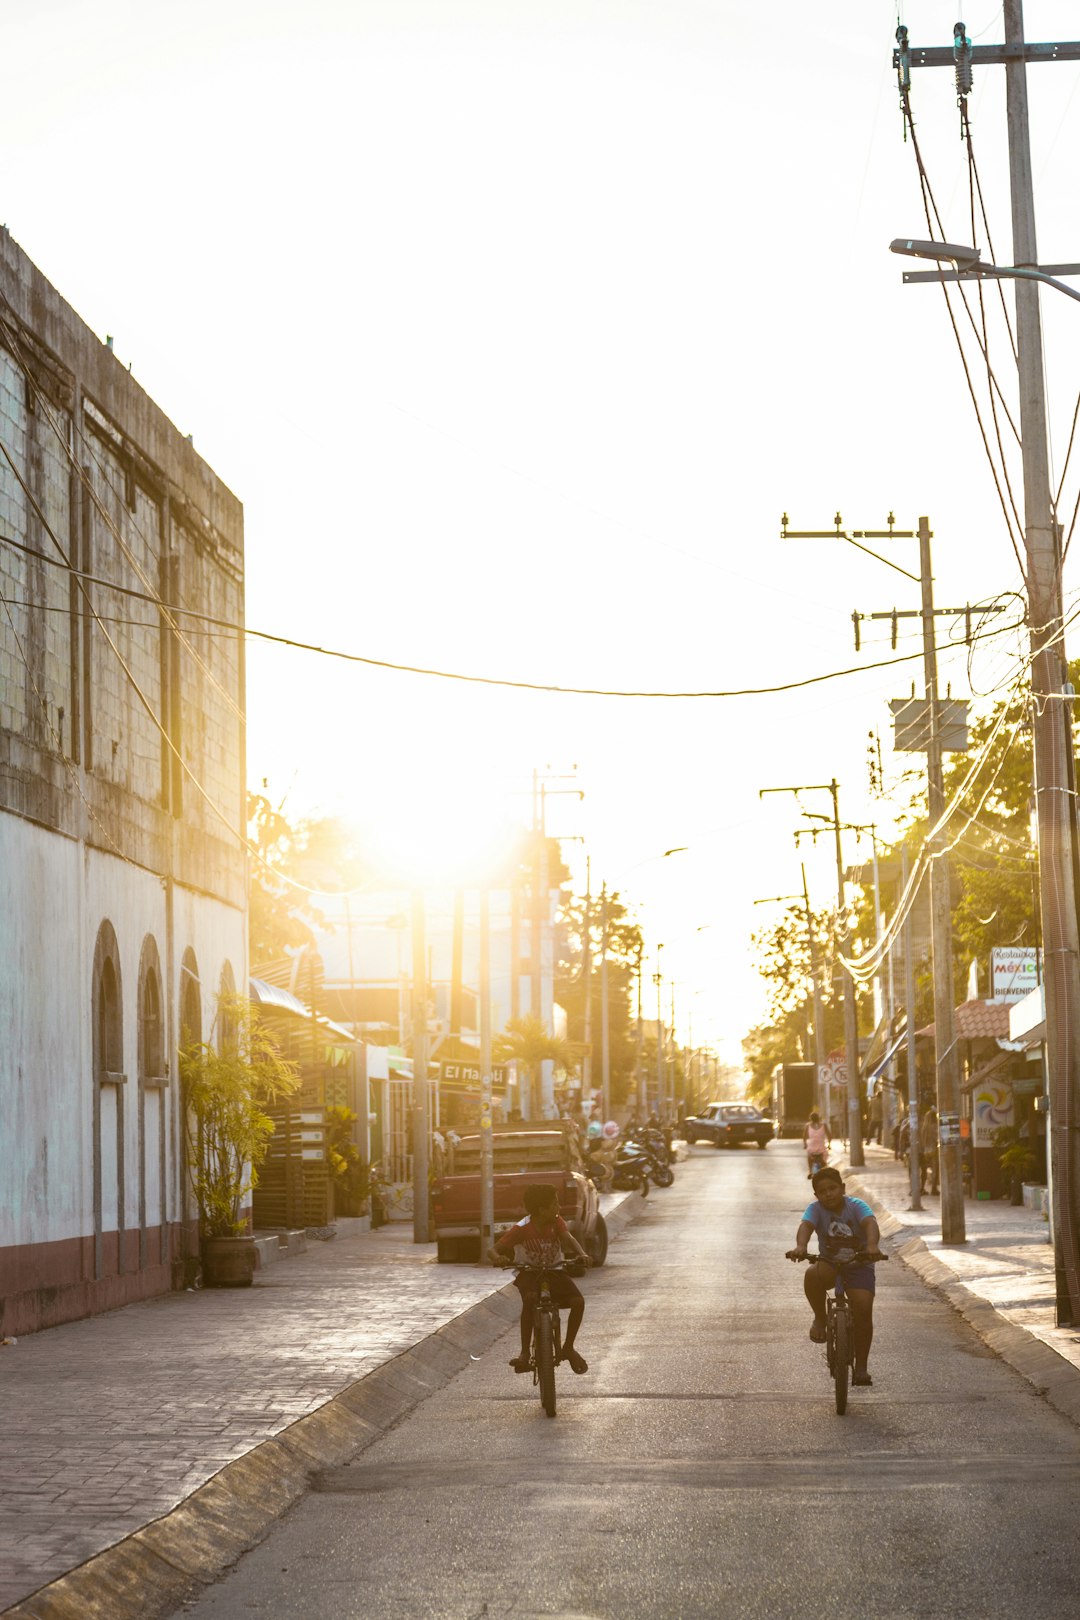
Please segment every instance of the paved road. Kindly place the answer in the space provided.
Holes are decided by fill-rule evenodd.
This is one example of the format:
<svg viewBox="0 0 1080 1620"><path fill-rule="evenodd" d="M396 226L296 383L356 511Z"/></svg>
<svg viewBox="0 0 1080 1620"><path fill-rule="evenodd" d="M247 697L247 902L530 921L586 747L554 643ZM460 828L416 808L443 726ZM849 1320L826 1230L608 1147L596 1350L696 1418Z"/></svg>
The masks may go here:
<svg viewBox="0 0 1080 1620"><path fill-rule="evenodd" d="M806 1198L797 1145L778 1142L766 1152L693 1149L676 1182L612 1248L608 1266L585 1282L590 1306L580 1343L592 1366L581 1380L560 1369L560 1416L546 1420L531 1389L507 1369L513 1334L345 1468L332 1471L234 1571L184 1611L189 1620L247 1620L248 1616L486 1620L544 1615L629 1620L801 1619L822 1609L837 1620L1035 1614L1047 1620L1078 1613L1076 1527L1080 1513L1080 1434L984 1347L957 1315L897 1262L881 1270L873 1389L853 1391L847 1418L835 1416L820 1347L810 1345L799 1273L782 1259Z"/></svg>

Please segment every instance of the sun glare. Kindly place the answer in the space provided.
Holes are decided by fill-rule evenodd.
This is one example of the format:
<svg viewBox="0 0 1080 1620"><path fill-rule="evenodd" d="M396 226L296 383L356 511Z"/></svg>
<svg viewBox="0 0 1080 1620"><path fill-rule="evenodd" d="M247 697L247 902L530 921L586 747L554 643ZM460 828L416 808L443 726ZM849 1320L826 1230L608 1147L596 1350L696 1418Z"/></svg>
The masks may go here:
<svg viewBox="0 0 1080 1620"><path fill-rule="evenodd" d="M400 797L385 801L378 817L370 816L366 829L366 854L386 879L411 886L471 887L497 882L504 876L515 846L521 840L522 830L495 816L478 796L430 789L421 795Z"/></svg>

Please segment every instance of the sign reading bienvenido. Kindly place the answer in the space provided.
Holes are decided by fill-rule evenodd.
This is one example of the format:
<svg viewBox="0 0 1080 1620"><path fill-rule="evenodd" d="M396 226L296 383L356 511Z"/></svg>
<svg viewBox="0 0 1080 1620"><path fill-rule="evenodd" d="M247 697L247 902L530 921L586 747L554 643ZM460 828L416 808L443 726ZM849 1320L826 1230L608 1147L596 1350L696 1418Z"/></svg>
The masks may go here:
<svg viewBox="0 0 1080 1620"><path fill-rule="evenodd" d="M481 1089L482 1072L479 1064L455 1060L439 1062L440 1089L450 1092L480 1095ZM492 1090L506 1092L508 1069L506 1064L493 1064L491 1070Z"/></svg>
<svg viewBox="0 0 1080 1620"><path fill-rule="evenodd" d="M1038 986L1041 980L1040 953L1036 947L996 947L991 949L991 997L996 1001L1019 1001Z"/></svg>

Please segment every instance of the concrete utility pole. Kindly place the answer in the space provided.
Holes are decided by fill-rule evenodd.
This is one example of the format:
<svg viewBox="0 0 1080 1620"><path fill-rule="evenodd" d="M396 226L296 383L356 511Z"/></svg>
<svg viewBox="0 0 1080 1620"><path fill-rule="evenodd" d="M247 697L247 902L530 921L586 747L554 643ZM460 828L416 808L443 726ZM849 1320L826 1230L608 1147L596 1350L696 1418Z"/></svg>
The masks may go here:
<svg viewBox="0 0 1080 1620"><path fill-rule="evenodd" d="M859 1055L854 981L849 971L843 974L844 1000L844 1026L847 1067L849 1159L852 1168L862 1167L864 1163L859 1087ZM846 901L837 780L833 778L828 786L832 797L838 886L838 921L842 918L846 910Z"/></svg>
<svg viewBox="0 0 1080 1620"><path fill-rule="evenodd" d="M1026 576L1032 660L1033 743L1040 860L1040 893L1043 916L1047 1070L1049 1090L1057 1318L1059 1326L1080 1324L1080 1234L1077 1221L1080 1178L1080 950L1074 870L1075 821L1070 766L1072 751L1071 718L1062 696L1067 674L1062 628L1060 544L1051 491L1038 281L1017 279L1015 300L1025 513ZM1001 63L1005 65L1014 267L1023 273L1038 270L1028 116L1026 62L1080 60L1080 42L1029 44L1025 41L1022 0L1004 0L1005 44L969 46L971 64ZM949 49L908 48L905 29L893 61L903 74L911 68L952 65ZM964 279L963 265L954 273L944 279Z"/></svg>
<svg viewBox="0 0 1080 1620"><path fill-rule="evenodd" d="M827 1102L822 1093L822 1078L827 1056L825 1042L818 950L810 903L805 863L801 863L802 887L811 969L813 1005L815 1077L815 1095L818 1107L824 1119L828 1116Z"/></svg>
<svg viewBox="0 0 1080 1620"><path fill-rule="evenodd" d="M1076 1192L1080 1182L1080 1027L1080 944L1077 927L1077 895L1072 881L1074 821L1070 789L1071 716L1061 698L1067 675L1062 629L1060 536L1055 524L1051 492L1040 307L1037 283L1017 281L1015 291L1025 506L1025 536L1032 663L1033 729L1045 967L1044 976L1051 1143L1056 1208L1055 1262L1058 1324L1080 1323L1080 1255L1078 1249ZM1025 59L1020 54L1005 64L1014 265L1034 268L1038 263L1032 183ZM1022 0L1004 0L1006 45L1024 44Z"/></svg>
<svg viewBox="0 0 1080 1620"><path fill-rule="evenodd" d="M660 943L657 947L657 970L652 977L657 991L657 1019L656 1078L657 1092L656 1109L658 1117L662 1112L664 1096L664 1029L662 1015L662 986L661 953L665 947Z"/></svg>
<svg viewBox="0 0 1080 1620"><path fill-rule="evenodd" d="M912 940L912 920L913 902L902 928L903 938L908 1092L909 1160L911 1208L917 1211L922 1209L921 1196L922 1179L921 1162L921 1147L919 1134L918 1089L915 1025L915 979ZM906 890L909 874L909 861L906 846L901 849L901 894Z"/></svg>
<svg viewBox="0 0 1080 1620"><path fill-rule="evenodd" d="M610 1076L610 1040L608 966L608 903L606 882L602 885L601 904L601 1045L602 1105L605 1121L611 1117Z"/></svg>
<svg viewBox="0 0 1080 1620"><path fill-rule="evenodd" d="M646 1113L647 1101L647 1084L644 1065L644 1039L642 993L642 974L643 942L639 936L636 971L637 981L636 1073L636 1097L639 1116L644 1117Z"/></svg>
<svg viewBox="0 0 1080 1620"><path fill-rule="evenodd" d="M591 858L586 856L587 880L584 913L582 964L584 991L584 1023L583 1036L584 1052L582 1062L582 1100L592 1089L592 998L591 985L592 963L591 938Z"/></svg>
<svg viewBox="0 0 1080 1620"><path fill-rule="evenodd" d="M421 889L413 891L412 914L412 972L413 1157L414 1243L429 1242L429 1189L430 1085L428 1071L428 1004L424 897Z"/></svg>
<svg viewBox="0 0 1080 1620"><path fill-rule="evenodd" d="M945 832L938 825L945 806L930 544L931 536L927 517L920 516L918 528L922 606L925 688L930 720L927 759L929 821L931 829L931 910L935 1027L936 1092L938 1117L942 1243L959 1244L966 1241L959 1118L960 1096L954 1021L955 998L953 973L949 865Z"/></svg>
<svg viewBox="0 0 1080 1620"><path fill-rule="evenodd" d="M492 1037L490 947L490 895L485 886L480 892L479 941L479 1021L481 1084L480 1127L481 1216L480 1251L481 1264L488 1264L488 1252L493 1243L494 1203L493 1131L492 1122Z"/></svg>

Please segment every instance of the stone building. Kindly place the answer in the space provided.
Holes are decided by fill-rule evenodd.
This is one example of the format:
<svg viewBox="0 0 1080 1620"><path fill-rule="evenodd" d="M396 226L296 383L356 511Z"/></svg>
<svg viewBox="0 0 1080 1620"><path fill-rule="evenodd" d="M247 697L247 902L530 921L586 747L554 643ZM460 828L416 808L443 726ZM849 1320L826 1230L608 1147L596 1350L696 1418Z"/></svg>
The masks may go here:
<svg viewBox="0 0 1080 1620"><path fill-rule="evenodd" d="M185 1177L175 1052L183 1031L211 1039L219 990L247 983L243 639L228 629L243 617L242 506L110 351L81 321L5 231L0 231L0 944L0 1333L19 1333L158 1293L182 1282L197 1244Z"/></svg>

